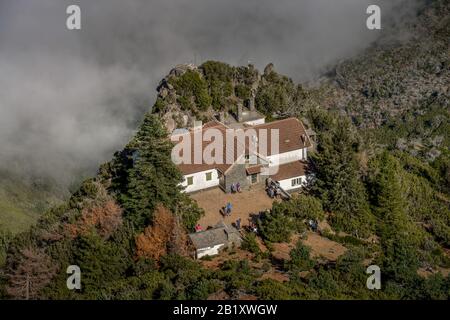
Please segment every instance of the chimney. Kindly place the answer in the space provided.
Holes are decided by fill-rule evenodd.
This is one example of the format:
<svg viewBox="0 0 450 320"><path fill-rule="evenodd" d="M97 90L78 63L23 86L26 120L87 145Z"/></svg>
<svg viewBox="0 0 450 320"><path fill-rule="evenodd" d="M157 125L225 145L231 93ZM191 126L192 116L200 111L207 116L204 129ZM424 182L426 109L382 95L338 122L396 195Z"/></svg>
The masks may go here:
<svg viewBox="0 0 450 320"><path fill-rule="evenodd" d="M256 110L255 105L255 98L251 97L248 101L248 104L250 111L254 111Z"/></svg>
<svg viewBox="0 0 450 320"><path fill-rule="evenodd" d="M194 130L198 130L202 129L203 124L201 120L195 120L194 123Z"/></svg>
<svg viewBox="0 0 450 320"><path fill-rule="evenodd" d="M256 110L255 105L255 98L256 94L254 89L251 90L251 95L248 102L248 106L251 111L255 111Z"/></svg>
<svg viewBox="0 0 450 320"><path fill-rule="evenodd" d="M243 105L240 103L238 103L237 108L237 120L238 122L242 122L243 120Z"/></svg>
<svg viewBox="0 0 450 320"><path fill-rule="evenodd" d="M219 122L224 123L225 121L225 113L226 112L222 111L220 112L219 113Z"/></svg>

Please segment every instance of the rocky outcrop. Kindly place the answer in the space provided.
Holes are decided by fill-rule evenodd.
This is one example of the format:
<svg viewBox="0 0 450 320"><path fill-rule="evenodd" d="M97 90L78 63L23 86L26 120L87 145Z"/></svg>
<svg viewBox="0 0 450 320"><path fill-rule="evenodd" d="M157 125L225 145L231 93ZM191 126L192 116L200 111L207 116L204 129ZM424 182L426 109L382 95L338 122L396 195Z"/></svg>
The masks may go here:
<svg viewBox="0 0 450 320"><path fill-rule="evenodd" d="M202 66L198 67L192 64L182 64L175 67L161 80L157 88L157 101L152 111L160 116L169 132L173 132L176 128L184 128L192 126L196 120L200 120L207 121L213 118L218 119L222 116L223 120L229 112L236 113L238 106L245 106L252 110L256 110L255 98L257 94L261 78L260 72L251 65L244 67L233 67L217 62L209 62L214 63L220 66L225 66L229 70L233 70L232 78L228 80L223 80L218 76L224 87L228 86L231 87L231 94L222 96L223 103L218 110L214 103L214 99L217 99L217 89L212 87L218 83L210 81L202 68ZM179 92L174 84L179 79L189 71L197 73L203 81L207 83L208 89L212 104L204 110L197 107L195 97L191 96L186 96L186 92ZM247 88L248 96L244 98L238 97L235 91L238 86L242 89L242 87ZM189 87L190 84L182 83Z"/></svg>

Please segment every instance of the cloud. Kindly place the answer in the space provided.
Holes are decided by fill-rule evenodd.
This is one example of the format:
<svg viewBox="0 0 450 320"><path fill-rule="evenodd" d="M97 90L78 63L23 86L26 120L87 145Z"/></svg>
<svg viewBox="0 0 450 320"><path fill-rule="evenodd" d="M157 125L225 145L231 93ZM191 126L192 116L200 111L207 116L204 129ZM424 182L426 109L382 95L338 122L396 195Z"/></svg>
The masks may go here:
<svg viewBox="0 0 450 320"><path fill-rule="evenodd" d="M381 5L385 26L397 25L404 17L413 13L417 1L401 0L372 1L368 0L231 0L227 1L205 0L89 0L78 1L44 0L37 1L15 0L0 0L0 167L22 173L52 177L65 184L85 170L95 170L98 164L111 158L113 151L122 147L132 135L136 122L151 105L155 97L155 85L175 64L188 62L199 63L208 59L222 60L232 64L246 64L250 61L260 68L270 62L275 63L277 69L299 81L311 80L336 61L353 55L365 49L381 35L392 30L386 27L383 31L368 31L365 27L365 10L369 4ZM66 6L79 3L82 11L82 31L70 31L65 28Z"/></svg>

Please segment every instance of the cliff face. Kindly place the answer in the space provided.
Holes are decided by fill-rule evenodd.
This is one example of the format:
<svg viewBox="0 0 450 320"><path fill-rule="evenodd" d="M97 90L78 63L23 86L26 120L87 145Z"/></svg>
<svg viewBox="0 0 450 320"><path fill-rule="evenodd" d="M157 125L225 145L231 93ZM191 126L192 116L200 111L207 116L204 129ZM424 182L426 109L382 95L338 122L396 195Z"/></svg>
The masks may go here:
<svg viewBox="0 0 450 320"><path fill-rule="evenodd" d="M172 69L168 75L163 79L161 81L157 88L158 93L157 98L158 99L153 111L159 115L165 124L169 133L178 127L185 127L193 124L194 116L190 110L182 110L181 104L177 100L177 92L173 84L171 84L171 79L175 79L184 75L187 70L200 73L197 66L191 64L187 65L180 65Z"/></svg>

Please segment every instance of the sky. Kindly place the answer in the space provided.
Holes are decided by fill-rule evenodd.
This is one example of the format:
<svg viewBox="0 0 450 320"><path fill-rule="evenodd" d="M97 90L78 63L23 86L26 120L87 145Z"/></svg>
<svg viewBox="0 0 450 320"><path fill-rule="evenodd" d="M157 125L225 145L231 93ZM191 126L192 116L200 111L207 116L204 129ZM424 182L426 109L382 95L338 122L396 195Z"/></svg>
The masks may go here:
<svg viewBox="0 0 450 320"><path fill-rule="evenodd" d="M77 180L81 174L93 174L100 163L107 161L129 140L144 112L149 110L156 97L156 84L178 63L201 63L207 60L219 60L235 65L253 64L262 69L269 63L274 63L277 70L300 82L313 80L338 61L357 55L387 33L392 33L402 20L413 16L419 0L160 0L0 0L0 168L35 177L51 177L65 186ZM366 8L371 4L380 5L382 12L382 31L369 31L366 27ZM66 7L73 4L80 5L82 30L70 30L66 29Z"/></svg>

